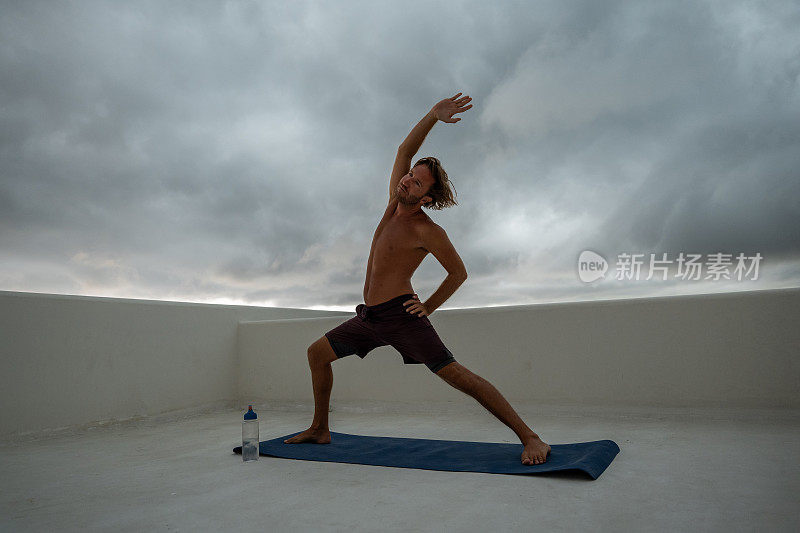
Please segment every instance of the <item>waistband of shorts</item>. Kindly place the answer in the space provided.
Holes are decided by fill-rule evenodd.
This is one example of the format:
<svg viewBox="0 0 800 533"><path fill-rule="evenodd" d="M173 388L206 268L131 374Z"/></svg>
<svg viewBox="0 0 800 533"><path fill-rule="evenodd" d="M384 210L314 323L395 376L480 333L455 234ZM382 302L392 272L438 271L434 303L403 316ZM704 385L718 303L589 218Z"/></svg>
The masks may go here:
<svg viewBox="0 0 800 533"><path fill-rule="evenodd" d="M394 307L400 305L405 301L414 297L414 293L408 293L396 297L389 300L373 306L365 306L367 310L374 311L379 311Z"/></svg>

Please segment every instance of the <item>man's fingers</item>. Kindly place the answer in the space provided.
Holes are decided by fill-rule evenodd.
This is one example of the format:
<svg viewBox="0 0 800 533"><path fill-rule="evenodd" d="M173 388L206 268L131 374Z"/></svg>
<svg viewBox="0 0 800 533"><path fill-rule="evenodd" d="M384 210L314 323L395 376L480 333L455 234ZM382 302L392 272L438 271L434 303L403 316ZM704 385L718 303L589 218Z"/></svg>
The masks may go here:
<svg viewBox="0 0 800 533"><path fill-rule="evenodd" d="M420 316L424 316L427 312L419 301L415 301L414 303L406 308L406 312Z"/></svg>
<svg viewBox="0 0 800 533"><path fill-rule="evenodd" d="M450 99L454 100L460 95L463 93L460 92L458 93Z"/></svg>

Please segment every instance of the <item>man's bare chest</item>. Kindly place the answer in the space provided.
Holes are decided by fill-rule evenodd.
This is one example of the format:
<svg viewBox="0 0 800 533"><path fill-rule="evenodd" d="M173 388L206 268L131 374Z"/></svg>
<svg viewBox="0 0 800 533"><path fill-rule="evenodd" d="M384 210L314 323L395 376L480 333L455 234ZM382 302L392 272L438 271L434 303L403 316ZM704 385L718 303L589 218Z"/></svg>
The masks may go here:
<svg viewBox="0 0 800 533"><path fill-rule="evenodd" d="M388 220L377 228L373 239L373 243L375 254L383 257L414 252L424 251L422 244L418 223L413 223L397 220Z"/></svg>

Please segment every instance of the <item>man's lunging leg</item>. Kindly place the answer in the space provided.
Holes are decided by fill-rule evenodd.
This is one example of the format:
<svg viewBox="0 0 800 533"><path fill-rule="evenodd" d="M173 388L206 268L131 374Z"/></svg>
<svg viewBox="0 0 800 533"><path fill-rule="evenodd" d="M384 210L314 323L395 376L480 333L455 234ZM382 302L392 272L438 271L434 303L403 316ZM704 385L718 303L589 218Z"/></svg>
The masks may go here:
<svg viewBox="0 0 800 533"><path fill-rule="evenodd" d="M521 457L522 463L528 465L544 463L551 448L539 438L537 434L528 427L498 390L488 381L473 373L457 362L452 362L436 373L449 384L455 388L473 397L496 417L515 432L525 447Z"/></svg>
<svg viewBox="0 0 800 533"><path fill-rule="evenodd" d="M322 444L330 443L331 439L329 429L328 417L330 396L333 382L332 361L338 359L326 337L322 337L308 348L308 359L311 372L315 407L314 418L309 429L283 442L288 443L312 442Z"/></svg>

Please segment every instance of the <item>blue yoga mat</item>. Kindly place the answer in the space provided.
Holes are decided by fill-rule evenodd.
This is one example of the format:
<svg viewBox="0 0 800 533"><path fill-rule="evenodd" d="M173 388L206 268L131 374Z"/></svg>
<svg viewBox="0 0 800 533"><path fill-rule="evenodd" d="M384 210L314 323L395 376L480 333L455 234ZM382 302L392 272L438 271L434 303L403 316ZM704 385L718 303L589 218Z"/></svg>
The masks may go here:
<svg viewBox="0 0 800 533"><path fill-rule="evenodd" d="M524 446L520 444L475 442L353 435L344 433L331 432L332 442L328 444L303 443L286 445L283 441L300 433L298 432L259 443L259 454L282 458L446 471L460 471L505 474L534 474L553 471L576 470L584 472L596 480L610 464L620 450L615 442L608 440L569 444L551 444L551 451L545 463L537 465L522 465L521 458ZM234 453L241 454L242 447L233 448Z"/></svg>

